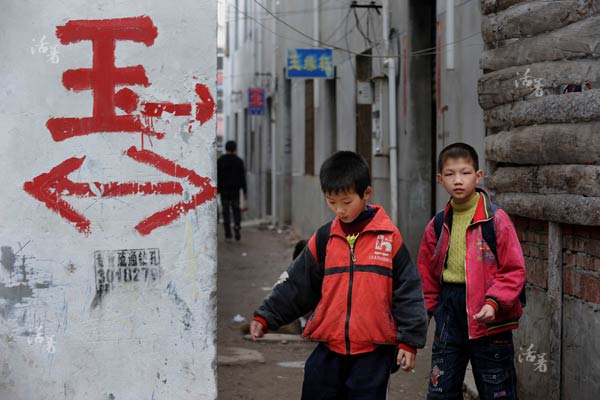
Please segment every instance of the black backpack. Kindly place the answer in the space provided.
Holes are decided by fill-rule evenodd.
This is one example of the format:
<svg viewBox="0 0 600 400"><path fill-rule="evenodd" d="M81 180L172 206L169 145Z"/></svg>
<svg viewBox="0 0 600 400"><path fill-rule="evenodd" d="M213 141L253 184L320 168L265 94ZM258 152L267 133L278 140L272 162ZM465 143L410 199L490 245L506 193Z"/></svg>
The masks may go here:
<svg viewBox="0 0 600 400"><path fill-rule="evenodd" d="M489 219L481 223L482 234L483 238L489 246L498 264L498 261L496 233L493 219ZM435 215L434 220L434 229L438 240L439 240L443 226L444 218L444 209ZM525 286L524 286L519 296L522 307L525 307L526 303L526 297ZM498 208L495 204L491 204L492 212L495 213Z"/></svg>
<svg viewBox="0 0 600 400"><path fill-rule="evenodd" d="M327 244L329 239L331 226L332 225L332 221L324 225L319 228L316 233L316 241L317 261L320 268L324 271L324 266L326 251Z"/></svg>

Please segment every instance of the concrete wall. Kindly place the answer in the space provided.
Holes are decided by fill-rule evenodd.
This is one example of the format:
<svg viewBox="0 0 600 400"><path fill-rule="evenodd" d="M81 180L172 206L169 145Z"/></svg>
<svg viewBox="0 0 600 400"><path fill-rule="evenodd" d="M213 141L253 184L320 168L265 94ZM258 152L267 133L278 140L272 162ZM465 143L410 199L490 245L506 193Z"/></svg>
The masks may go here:
<svg viewBox="0 0 600 400"><path fill-rule="evenodd" d="M600 335L598 335L598 326L600 326L600 304L588 302L579 299L566 296L563 300L563 362L562 367L563 399L578 399L595 400L600 392L600 383L598 379L600 372L599 358L600 354Z"/></svg>
<svg viewBox="0 0 600 400"><path fill-rule="evenodd" d="M513 216L525 259L527 271L527 302L519 329L515 333L516 364L519 381L519 392L522 399L559 398L552 390L558 387L552 380L552 371L559 356L563 358L559 367L561 372L562 399L595 399L600 390L596 377L600 374L600 340L596 331L600 321L600 280L597 275L600 268L600 234L596 227L562 225L563 244L562 265L563 276L562 325L562 351L552 352L551 339L552 333L551 322L552 314L556 311L550 303L548 291L548 222Z"/></svg>
<svg viewBox="0 0 600 400"><path fill-rule="evenodd" d="M216 246L214 186L215 123L210 98L215 92L216 70L216 2L205 0L187 0L175 3L147 0L141 2L64 0L43 2L25 1L6 3L0 16L1 57L0 62L1 119L0 184L2 191L0 223L0 398L13 400L46 399L216 399L215 354L215 296ZM98 26L110 32L123 28L113 53L110 40L93 47L85 35L90 24L94 41ZM174 116L165 102L187 105ZM126 78L114 72L114 67L131 67ZM69 71L92 67L96 74Z"/></svg>
<svg viewBox="0 0 600 400"><path fill-rule="evenodd" d="M292 182L292 217L296 231L304 237L308 239L316 230L319 226L332 219L333 215L327 206L323 194L321 193L319 181L317 177L309 176L294 176ZM310 213L305 212L307 204L312 204L312 209Z"/></svg>
<svg viewBox="0 0 600 400"><path fill-rule="evenodd" d="M547 292L536 286L529 286L526 292L527 296L527 305L524 310L519 329L514 332L515 360L515 366L517 370L518 392L521 398L527 399L550 398L552 387L549 383L550 378L550 350L551 324L550 317L552 311L547 298Z"/></svg>
<svg viewBox="0 0 600 400"><path fill-rule="evenodd" d="M399 98L397 112L399 116L398 149L399 170L398 175L399 213L398 224L410 252L416 257L424 229L431 216L431 143L433 134L432 119L432 82L432 55L416 56L417 52L431 47L430 26L433 22L431 16L431 4L424 5L416 2L407 2L396 6L395 23L401 33L399 40L401 53L398 98Z"/></svg>
<svg viewBox="0 0 600 400"><path fill-rule="evenodd" d="M600 392L600 385L597 378L600 368L598 361L600 350L600 341L597 331L600 321L598 304L589 302L570 296L563 297L562 373L562 399L594 400ZM550 320L553 310L549 307L547 291L535 285L530 285L527 291L527 304L519 328L514 334L515 352L515 364L517 369L519 398L529 399L552 398L555 394L551 392L554 385L550 372L553 355L550 351L551 324Z"/></svg>

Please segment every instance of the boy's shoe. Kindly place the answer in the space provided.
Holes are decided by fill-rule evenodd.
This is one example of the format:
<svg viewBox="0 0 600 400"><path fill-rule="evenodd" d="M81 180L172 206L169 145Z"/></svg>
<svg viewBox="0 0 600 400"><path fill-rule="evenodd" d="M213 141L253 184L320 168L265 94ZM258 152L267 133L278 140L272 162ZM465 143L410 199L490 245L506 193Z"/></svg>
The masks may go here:
<svg viewBox="0 0 600 400"><path fill-rule="evenodd" d="M226 234L225 237L225 241L231 241L232 239L232 235L230 234Z"/></svg>
<svg viewBox="0 0 600 400"><path fill-rule="evenodd" d="M238 241L242 238L241 237L240 227L234 227L235 240Z"/></svg>

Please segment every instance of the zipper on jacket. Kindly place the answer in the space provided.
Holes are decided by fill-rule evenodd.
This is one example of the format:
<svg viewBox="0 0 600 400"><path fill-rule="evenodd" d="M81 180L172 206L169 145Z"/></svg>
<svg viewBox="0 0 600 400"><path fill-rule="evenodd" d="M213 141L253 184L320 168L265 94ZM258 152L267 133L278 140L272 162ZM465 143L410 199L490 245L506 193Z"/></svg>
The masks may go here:
<svg viewBox="0 0 600 400"><path fill-rule="evenodd" d="M464 269L465 271L465 304L467 319L467 324L468 338L471 339L471 335L470 328L471 324L470 321L468 303L468 290L467 269L467 255L465 251Z"/></svg>
<svg viewBox="0 0 600 400"><path fill-rule="evenodd" d="M352 303L352 296L353 278L355 257L354 254L354 247L356 243L357 237L352 244L348 243L350 247L350 256L349 279L348 289L347 308L347 313L345 323L345 333L346 354L349 355L351 350L350 346L349 327L351 311Z"/></svg>
<svg viewBox="0 0 600 400"><path fill-rule="evenodd" d="M468 300L468 283L467 264L468 246L466 246L465 251L464 270L465 268L465 305L467 316L467 320L468 336L471 340L471 318L469 317ZM467 227L465 235L465 243L467 243L467 239L466 235L471 227L491 219L490 217L486 220L482 220L472 223L470 223Z"/></svg>

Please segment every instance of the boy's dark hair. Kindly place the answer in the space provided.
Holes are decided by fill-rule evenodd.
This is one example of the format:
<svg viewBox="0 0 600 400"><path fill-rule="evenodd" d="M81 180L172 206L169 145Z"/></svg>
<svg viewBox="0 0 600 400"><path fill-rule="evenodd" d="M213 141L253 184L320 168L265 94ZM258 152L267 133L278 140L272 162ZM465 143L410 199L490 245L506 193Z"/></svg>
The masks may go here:
<svg viewBox="0 0 600 400"><path fill-rule="evenodd" d="M299 240L295 245L292 259L294 259L302 252L305 247L307 243L307 240Z"/></svg>
<svg viewBox="0 0 600 400"><path fill-rule="evenodd" d="M235 152L237 148L237 145L235 141L231 140L230 140L226 142L225 146L225 150L229 152Z"/></svg>
<svg viewBox="0 0 600 400"><path fill-rule="evenodd" d="M351 151L338 151L325 160L320 169L319 176L322 190L324 194L332 193L336 194L353 190L362 198L367 187L371 185L369 168L365 160L359 155Z"/></svg>
<svg viewBox="0 0 600 400"><path fill-rule="evenodd" d="M449 159L454 159L463 158L471 161L476 171L479 170L479 166L478 157L477 153L473 147L465 143L458 142L449 145L444 148L440 153L438 159L438 170L441 174L444 163Z"/></svg>

